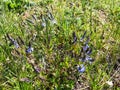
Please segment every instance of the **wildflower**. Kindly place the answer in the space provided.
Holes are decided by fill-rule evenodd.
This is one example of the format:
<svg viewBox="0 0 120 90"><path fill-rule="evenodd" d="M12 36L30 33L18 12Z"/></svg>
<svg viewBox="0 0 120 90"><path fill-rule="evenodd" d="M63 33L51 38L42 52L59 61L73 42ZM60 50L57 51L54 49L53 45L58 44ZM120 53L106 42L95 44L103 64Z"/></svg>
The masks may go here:
<svg viewBox="0 0 120 90"><path fill-rule="evenodd" d="M11 36L10 37L8 33L7 35L8 39L10 40L12 44L15 44L13 45L17 48L19 48L19 45L16 40L14 40Z"/></svg>
<svg viewBox="0 0 120 90"><path fill-rule="evenodd" d="M88 55L87 54L85 60L88 61L92 62L93 60L93 58L92 58Z"/></svg>
<svg viewBox="0 0 120 90"><path fill-rule="evenodd" d="M79 59L80 61L85 62L89 62L90 63L94 61L95 60L88 55L84 55L83 57Z"/></svg>
<svg viewBox="0 0 120 90"><path fill-rule="evenodd" d="M26 51L26 53L32 53L33 49L34 50L31 45L29 41L29 46Z"/></svg>
<svg viewBox="0 0 120 90"><path fill-rule="evenodd" d="M35 71L35 72L40 73L40 68L36 65L33 66L33 67Z"/></svg>
<svg viewBox="0 0 120 90"><path fill-rule="evenodd" d="M82 48L83 52L86 52L89 48L88 44L85 44Z"/></svg>
<svg viewBox="0 0 120 90"><path fill-rule="evenodd" d="M85 54L84 56L79 59L80 61L85 62L86 60Z"/></svg>
<svg viewBox="0 0 120 90"><path fill-rule="evenodd" d="M28 50L27 48L26 53L32 53L34 49L32 47L28 47Z"/></svg>
<svg viewBox="0 0 120 90"><path fill-rule="evenodd" d="M85 71L85 68L83 64L82 65L77 67L79 72L82 73Z"/></svg>
<svg viewBox="0 0 120 90"><path fill-rule="evenodd" d="M19 45L15 39L13 42L13 43L16 48L19 48Z"/></svg>

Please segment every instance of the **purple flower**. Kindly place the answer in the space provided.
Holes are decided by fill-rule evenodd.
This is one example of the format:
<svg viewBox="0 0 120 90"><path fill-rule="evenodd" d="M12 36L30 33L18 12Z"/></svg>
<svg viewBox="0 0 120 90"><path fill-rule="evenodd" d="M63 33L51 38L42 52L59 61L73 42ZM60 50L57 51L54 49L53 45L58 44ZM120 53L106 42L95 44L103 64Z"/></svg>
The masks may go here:
<svg viewBox="0 0 120 90"><path fill-rule="evenodd" d="M36 65L34 65L34 68L35 72L40 73L40 68Z"/></svg>
<svg viewBox="0 0 120 90"><path fill-rule="evenodd" d="M84 57L80 58L80 61L84 62L88 62L87 61L91 63L92 62L95 60L88 55L84 55Z"/></svg>
<svg viewBox="0 0 120 90"><path fill-rule="evenodd" d="M19 48L19 45L15 39L13 42L13 43L16 48Z"/></svg>
<svg viewBox="0 0 120 90"><path fill-rule="evenodd" d="M85 61L91 61L93 59L91 57L87 55L85 59L87 60Z"/></svg>
<svg viewBox="0 0 120 90"><path fill-rule="evenodd" d="M32 53L33 49L34 50L31 46L27 48L29 49L26 50L26 53Z"/></svg>
<svg viewBox="0 0 120 90"><path fill-rule="evenodd" d="M86 56L85 55L79 59L80 61L85 62L86 60Z"/></svg>
<svg viewBox="0 0 120 90"><path fill-rule="evenodd" d="M86 54L86 58L85 58L87 62L88 60L90 64L91 63L95 60L94 59L87 55Z"/></svg>
<svg viewBox="0 0 120 90"><path fill-rule="evenodd" d="M83 64L77 67L79 72L82 73L85 71L85 68Z"/></svg>
<svg viewBox="0 0 120 90"><path fill-rule="evenodd" d="M89 48L88 44L85 44L82 49L83 49L84 52L86 52Z"/></svg>
<svg viewBox="0 0 120 90"><path fill-rule="evenodd" d="M32 53L33 49L34 50L31 44L31 42L29 42L29 46L26 51L26 53Z"/></svg>
<svg viewBox="0 0 120 90"><path fill-rule="evenodd" d="M12 44L15 44L13 45L17 48L19 48L19 45L16 40L12 38L8 33L7 35L8 39L10 40Z"/></svg>

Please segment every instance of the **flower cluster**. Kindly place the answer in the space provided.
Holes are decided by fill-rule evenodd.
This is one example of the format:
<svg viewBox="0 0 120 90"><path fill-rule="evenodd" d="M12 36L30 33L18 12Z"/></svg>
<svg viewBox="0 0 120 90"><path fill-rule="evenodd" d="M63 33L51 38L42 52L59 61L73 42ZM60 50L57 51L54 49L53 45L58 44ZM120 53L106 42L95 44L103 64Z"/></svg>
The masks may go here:
<svg viewBox="0 0 120 90"><path fill-rule="evenodd" d="M58 23L57 22L54 17L53 15L49 10L48 8L47 10L47 14L45 15L41 15L42 22L41 25L42 27L46 27L47 20L50 20L50 23L54 25L54 24Z"/></svg>
<svg viewBox="0 0 120 90"><path fill-rule="evenodd" d="M7 37L10 41L15 47L16 49L19 48L20 48L20 46L18 42L18 41L13 38L8 34L7 33ZM30 41L29 44L29 45L27 49L26 50L27 55L28 53L32 53L34 49L33 48L31 45ZM24 42L19 36L19 38L22 44L23 43L24 45Z"/></svg>
<svg viewBox="0 0 120 90"><path fill-rule="evenodd" d="M15 48L19 48L19 46L18 42L14 39L8 34L7 35L8 38L15 47Z"/></svg>
<svg viewBox="0 0 120 90"><path fill-rule="evenodd" d="M29 45L27 49L26 50L27 55L28 53L32 53L34 49L33 48L31 45L30 41L29 44Z"/></svg>
<svg viewBox="0 0 120 90"><path fill-rule="evenodd" d="M36 73L39 73L40 72L40 69L39 66L35 63L35 60L31 53L33 52L34 48L32 46L30 41L28 47L25 49L25 52L27 54L27 60L29 64L31 64L31 65ZM23 45L25 45L23 40L19 37L20 40L17 39L16 41L14 38L11 37L9 34L7 34L8 39L11 41L12 44L15 46L15 49L18 53L20 53L18 48L20 48L24 50L24 48L21 47L21 45L19 41L21 41L21 42ZM27 81L27 79L24 80ZM33 39L32 39L33 40ZM18 42L19 42L19 43Z"/></svg>
<svg viewBox="0 0 120 90"><path fill-rule="evenodd" d="M83 62L89 62L90 64L95 60L90 56L92 52L92 48L89 46L90 36L91 35L87 36L87 37L84 43L84 41L84 40L86 36L87 31L86 30L80 39L80 43L81 41L83 44L83 45L80 52L81 54L80 61ZM85 69L84 65L81 65L81 69L79 66L78 71L80 72L84 72L85 70Z"/></svg>
<svg viewBox="0 0 120 90"><path fill-rule="evenodd" d="M85 67L82 63L80 66L78 64L77 68L80 73L83 73L85 71Z"/></svg>
<svg viewBox="0 0 120 90"><path fill-rule="evenodd" d="M86 30L80 40L83 44L83 45L80 52L81 54L81 56L80 61L84 62L88 61L90 63L94 61L94 59L90 56L92 52L92 48L89 46L90 36L87 36L87 38L84 44L83 40L85 39L86 32Z"/></svg>
<svg viewBox="0 0 120 90"><path fill-rule="evenodd" d="M91 35L86 36L87 32L86 30L82 36L81 35L80 41L82 44L81 50L80 53L80 59L78 59L82 62L89 62L90 64L95 60L90 56L92 52L92 48L89 46L90 36ZM85 71L85 67L82 63L81 65L78 65L77 68L80 73L83 73ZM73 44L77 41L77 37L74 31L73 33L73 39L72 44Z"/></svg>

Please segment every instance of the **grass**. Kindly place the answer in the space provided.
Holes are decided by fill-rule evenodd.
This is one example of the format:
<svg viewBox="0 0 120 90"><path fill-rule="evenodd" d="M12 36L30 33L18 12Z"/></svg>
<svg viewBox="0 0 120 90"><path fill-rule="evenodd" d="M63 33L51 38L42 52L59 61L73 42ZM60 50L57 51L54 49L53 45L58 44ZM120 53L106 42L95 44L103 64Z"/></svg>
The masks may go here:
<svg viewBox="0 0 120 90"><path fill-rule="evenodd" d="M120 32L119 28L120 20L120 7L119 9L120 4L119 0L84 0L46 0L37 2L37 0L35 0L36 5L30 6L26 9L21 9L25 11L21 13L15 12L18 10L13 10L9 11L4 5L1 1L0 8L0 90L7 90L5 89L12 90L120 90L120 71L119 73L120 65ZM85 67L84 73L80 73L77 68L77 66L81 66L82 63ZM86 53L92 48L92 52L89 56L88 54L89 58L92 58L92 61L88 60L83 60L87 58ZM86 50L84 50L85 45L88 45L90 47ZM85 35L82 34L86 34L82 41L79 39ZM111 82L111 80L113 85L108 84L107 82ZM19 46L18 49L15 42L16 41ZM87 44L84 43L87 42Z"/></svg>

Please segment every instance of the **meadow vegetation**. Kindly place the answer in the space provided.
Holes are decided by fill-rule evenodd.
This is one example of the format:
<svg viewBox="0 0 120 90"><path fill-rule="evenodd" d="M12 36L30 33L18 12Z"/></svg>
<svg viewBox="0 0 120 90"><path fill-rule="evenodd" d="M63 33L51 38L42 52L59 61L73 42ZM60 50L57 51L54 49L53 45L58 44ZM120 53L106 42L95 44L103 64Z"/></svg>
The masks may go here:
<svg viewBox="0 0 120 90"><path fill-rule="evenodd" d="M0 90L120 90L120 0L31 0L33 1L25 0L1 0L0 3Z"/></svg>

